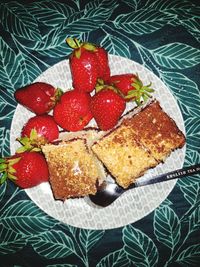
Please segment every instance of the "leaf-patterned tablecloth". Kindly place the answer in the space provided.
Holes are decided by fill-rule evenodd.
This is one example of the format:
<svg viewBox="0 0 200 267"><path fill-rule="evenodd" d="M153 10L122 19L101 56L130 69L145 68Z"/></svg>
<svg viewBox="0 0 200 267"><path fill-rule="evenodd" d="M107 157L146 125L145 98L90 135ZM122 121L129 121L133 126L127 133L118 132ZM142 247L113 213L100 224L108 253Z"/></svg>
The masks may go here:
<svg viewBox="0 0 200 267"><path fill-rule="evenodd" d="M66 58L70 51L65 42L66 36L74 36L80 39L98 43L103 46L112 54L123 56L142 64L153 72L167 85L179 104L185 123L187 142L186 156L184 165L200 162L200 95L198 87L200 79L200 26L199 22L200 8L198 1L178 0L97 0L89 1L83 0L51 1L3 1L0 5L0 106L0 143L1 155L4 157L10 154L10 127L17 104L12 96L16 89L34 81L42 72L58 62ZM19 189L9 182L0 186L0 267L13 266L17 267L28 266L66 267L85 266L112 267L140 266L144 267L163 266L200 266L200 176L196 175L177 182L176 186L164 202L150 214L139 221L116 229L106 230L89 230L76 228L58 221L46 214L30 200L24 191Z"/></svg>

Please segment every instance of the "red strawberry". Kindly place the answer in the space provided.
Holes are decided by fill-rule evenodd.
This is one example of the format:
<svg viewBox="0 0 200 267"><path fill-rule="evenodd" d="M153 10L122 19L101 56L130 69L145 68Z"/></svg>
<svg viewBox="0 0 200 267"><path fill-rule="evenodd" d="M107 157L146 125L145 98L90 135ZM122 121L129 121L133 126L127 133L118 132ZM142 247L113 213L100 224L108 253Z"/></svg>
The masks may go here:
<svg viewBox="0 0 200 267"><path fill-rule="evenodd" d="M124 111L126 106L125 101L121 96L114 91L110 89L103 89L97 93L92 97L90 106L91 110L91 111L98 126L101 130L108 130L114 127L117 123L120 117Z"/></svg>
<svg viewBox="0 0 200 267"><path fill-rule="evenodd" d="M102 47L97 47L95 53L97 59L98 65L97 63L98 69L98 78L103 79L105 81L107 81L109 79L110 75L110 69L108 59L108 55L106 50Z"/></svg>
<svg viewBox="0 0 200 267"><path fill-rule="evenodd" d="M77 90L84 92L92 92L95 87L97 81L98 73L97 65L96 61L96 57L94 52L96 49L94 45L85 44L85 43L80 44L76 39L69 38L68 37L67 42L74 50L69 59L70 66L72 77L73 83L73 87Z"/></svg>
<svg viewBox="0 0 200 267"><path fill-rule="evenodd" d="M0 160L0 164L1 174L0 183L2 184L7 178L12 180L15 184L22 188L30 188L40 184L40 183L48 181L49 176L48 167L46 161L44 157L41 153L37 152L24 152L22 153L18 153L8 158L2 159Z"/></svg>
<svg viewBox="0 0 200 267"><path fill-rule="evenodd" d="M145 101L150 97L150 93L154 92L154 91L151 87L150 89L151 84L144 86L138 75L133 74L129 73L128 74L124 74L114 75L109 78L107 82L108 82L108 84L112 85L118 88L124 96L127 102L128 101L132 100L135 101L137 105L139 105L143 102L141 101Z"/></svg>
<svg viewBox="0 0 200 267"><path fill-rule="evenodd" d="M72 90L67 92L63 94L60 100L55 107L53 113L54 118L58 125L64 129L70 131L78 131L83 129L89 122L92 118L92 113L91 113L89 105L90 105L91 96L87 93L80 92L76 90Z"/></svg>
<svg viewBox="0 0 200 267"><path fill-rule="evenodd" d="M31 111L38 115L41 115L47 113L51 110L52 110L62 93L63 92L59 89L55 89L52 85L42 82L38 82L31 84L17 90L14 95L17 102L24 106Z"/></svg>
<svg viewBox="0 0 200 267"><path fill-rule="evenodd" d="M45 115L37 115L29 119L27 123L23 127L21 135L22 137L17 139L24 146L17 151L31 150L35 147L40 148L40 146L46 143L52 142L53 140L58 139L59 133L59 129L55 121L54 120L53 116L47 114Z"/></svg>

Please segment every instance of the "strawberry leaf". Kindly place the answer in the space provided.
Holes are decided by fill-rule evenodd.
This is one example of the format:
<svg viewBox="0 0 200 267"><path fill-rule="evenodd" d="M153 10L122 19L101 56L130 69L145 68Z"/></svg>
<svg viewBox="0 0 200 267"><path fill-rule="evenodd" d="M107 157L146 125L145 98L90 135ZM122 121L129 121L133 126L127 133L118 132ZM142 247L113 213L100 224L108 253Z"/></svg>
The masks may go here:
<svg viewBox="0 0 200 267"><path fill-rule="evenodd" d="M23 153L23 152L27 151L25 147L26 146L20 146L22 147L18 148L16 152L19 153Z"/></svg>
<svg viewBox="0 0 200 267"><path fill-rule="evenodd" d="M93 52L97 50L96 46L90 43L84 43L83 46L86 50Z"/></svg>
<svg viewBox="0 0 200 267"><path fill-rule="evenodd" d="M5 163L1 163L0 166L0 172L6 171L5 170L7 166L7 164Z"/></svg>
<svg viewBox="0 0 200 267"><path fill-rule="evenodd" d="M81 51L82 50L78 49L76 50L75 51L75 57L79 59L81 55Z"/></svg>
<svg viewBox="0 0 200 267"><path fill-rule="evenodd" d="M7 174L7 178L8 178L13 181L17 180L17 177L14 175L10 173Z"/></svg>
<svg viewBox="0 0 200 267"><path fill-rule="evenodd" d="M18 158L13 158L12 160L12 158L8 160L8 166L9 168L18 162L19 162L20 158L21 157L16 157Z"/></svg>
<svg viewBox="0 0 200 267"><path fill-rule="evenodd" d="M63 94L63 90L61 88L57 88L54 96L52 99L53 102L54 100L55 104L60 100L60 98Z"/></svg>
<svg viewBox="0 0 200 267"><path fill-rule="evenodd" d="M69 36L66 40L67 43L71 48L76 49L80 47L80 43L75 37L74 39L70 37Z"/></svg>
<svg viewBox="0 0 200 267"><path fill-rule="evenodd" d="M4 158L0 158L0 164L3 163L5 163L5 159Z"/></svg>
<svg viewBox="0 0 200 267"><path fill-rule="evenodd" d="M37 139L38 135L37 136L37 132L35 128L33 129L32 129L30 134L30 138L31 139L27 138L27 142L29 140L33 140ZM26 137L25 136L25 138L26 138Z"/></svg>
<svg viewBox="0 0 200 267"><path fill-rule="evenodd" d="M7 177L7 173L5 172L6 173L1 173L0 176L0 184L2 184L6 181Z"/></svg>

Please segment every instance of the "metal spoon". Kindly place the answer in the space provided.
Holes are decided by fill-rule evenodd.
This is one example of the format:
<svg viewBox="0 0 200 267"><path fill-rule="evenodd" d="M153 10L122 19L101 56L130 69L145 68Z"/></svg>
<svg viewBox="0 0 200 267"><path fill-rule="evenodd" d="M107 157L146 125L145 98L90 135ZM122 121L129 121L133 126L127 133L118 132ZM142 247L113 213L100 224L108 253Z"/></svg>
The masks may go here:
<svg viewBox="0 0 200 267"><path fill-rule="evenodd" d="M134 184L130 185L127 189L125 189L112 182L108 182L104 181L98 188L97 193L94 195L89 195L90 200L95 204L102 207L106 207L110 205L112 203L125 192L130 189L139 187L152 184L158 183L188 176L196 174L200 172L200 164L196 164L198 165L194 165L180 169L175 170L164 174L159 175L144 181L137 180Z"/></svg>

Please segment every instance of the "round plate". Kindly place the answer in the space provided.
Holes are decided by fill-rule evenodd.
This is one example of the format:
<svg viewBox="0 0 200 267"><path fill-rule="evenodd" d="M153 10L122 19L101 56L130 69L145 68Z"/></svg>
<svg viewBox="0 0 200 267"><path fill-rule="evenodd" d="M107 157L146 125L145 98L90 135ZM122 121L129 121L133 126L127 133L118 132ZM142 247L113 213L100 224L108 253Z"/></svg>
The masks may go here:
<svg viewBox="0 0 200 267"><path fill-rule="evenodd" d="M120 227L135 222L148 214L156 208L160 203L164 201L175 185L175 180L130 190L125 193L111 205L105 208L100 208L95 206L90 203L88 198L71 199L67 200L63 203L62 201L54 200L49 183L44 183L36 187L25 190L28 195L41 209L51 216L63 222L76 227L91 229L110 229ZM169 90L159 78L143 66L131 60L117 56L109 55L110 68L112 74L127 73L137 73L145 85L152 82L152 86L155 90L154 97L159 100L162 107L176 123L181 130L185 133L184 122L180 111L176 101ZM65 91L72 88L72 83L70 70L68 60L64 60L50 68L39 76L36 81L41 81L49 83L56 87L62 88ZM35 115L18 104L12 121L10 138L11 150L13 154L19 146L18 142L14 141L20 136L21 129L28 119ZM160 164L155 168L148 171L141 179L146 179L151 176L177 169L183 166L185 154L185 147L184 147L173 152L167 159L164 164ZM127 110L133 107L133 103L129 103Z"/></svg>

